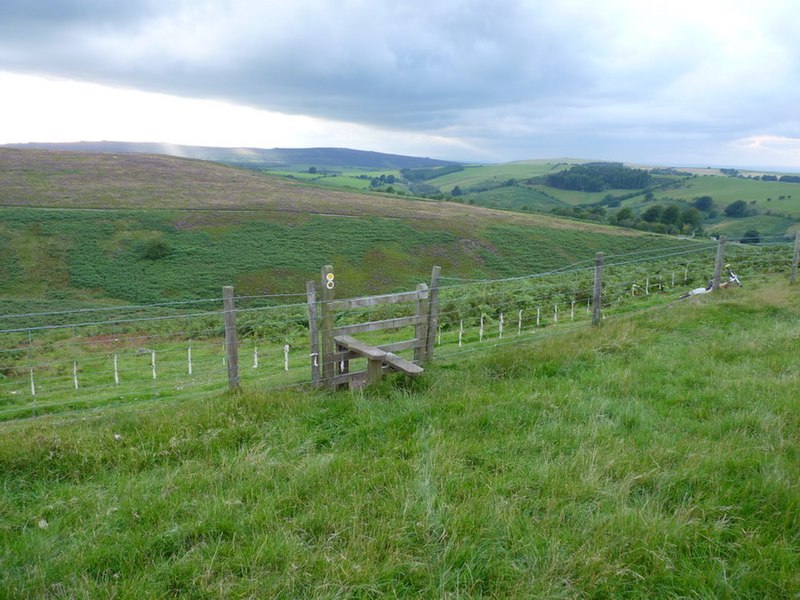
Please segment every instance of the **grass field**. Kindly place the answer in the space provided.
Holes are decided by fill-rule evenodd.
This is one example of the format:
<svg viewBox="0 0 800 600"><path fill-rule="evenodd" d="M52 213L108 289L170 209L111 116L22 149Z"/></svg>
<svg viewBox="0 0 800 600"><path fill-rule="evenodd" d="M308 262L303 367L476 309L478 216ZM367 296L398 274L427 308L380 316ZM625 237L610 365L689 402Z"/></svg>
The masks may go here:
<svg viewBox="0 0 800 600"><path fill-rule="evenodd" d="M690 201L699 196L709 195L713 197L715 206L722 210L729 204L737 200L744 200L762 212L769 210L775 213L796 216L800 215L800 184L769 182L737 178L705 176L691 179L687 181L679 188L666 192L669 196Z"/></svg>
<svg viewBox="0 0 800 600"><path fill-rule="evenodd" d="M579 330L438 361L417 381L393 378L368 391L332 393L291 391L225 396L5 424L0 439L0 587L7 597L270 597L289 598L398 597L662 598L679 597L793 598L800 594L800 533L798 375L795 345L800 329L800 295L781 281L729 290Z"/></svg>
<svg viewBox="0 0 800 600"><path fill-rule="evenodd" d="M463 188L467 188L493 181L500 182L512 179L525 179L546 174L550 172L566 168L570 165L581 161L570 161L564 158L564 162L545 160L535 160L514 162L495 165L468 165L461 171L449 174L430 180L430 183L448 192L457 185Z"/></svg>

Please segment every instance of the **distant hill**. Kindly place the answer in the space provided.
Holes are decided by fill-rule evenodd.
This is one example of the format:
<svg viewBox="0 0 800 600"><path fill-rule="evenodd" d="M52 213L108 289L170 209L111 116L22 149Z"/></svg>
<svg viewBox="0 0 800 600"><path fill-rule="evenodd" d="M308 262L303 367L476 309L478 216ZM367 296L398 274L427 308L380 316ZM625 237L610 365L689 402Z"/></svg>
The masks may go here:
<svg viewBox="0 0 800 600"><path fill-rule="evenodd" d="M344 148L276 148L270 149L209 147L166 144L105 141L92 142L11 144L4 147L20 149L39 149L104 153L135 153L160 154L218 162L250 168L269 168L290 169L315 167L328 168L355 168L392 170L437 167L458 164L449 161Z"/></svg>

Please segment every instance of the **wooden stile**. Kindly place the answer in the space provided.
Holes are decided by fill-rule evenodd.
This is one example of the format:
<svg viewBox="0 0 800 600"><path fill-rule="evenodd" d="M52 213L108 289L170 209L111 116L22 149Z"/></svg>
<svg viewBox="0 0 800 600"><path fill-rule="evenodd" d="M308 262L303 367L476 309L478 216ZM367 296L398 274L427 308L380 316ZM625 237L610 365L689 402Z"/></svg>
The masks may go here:
<svg viewBox="0 0 800 600"><path fill-rule="evenodd" d="M322 268L322 301L318 302L313 282L307 283L307 296L309 308L309 329L311 338L312 382L316 385L324 384L331 388L362 381L373 383L381 379L384 372L391 370L400 371L410 375L417 375L423 371L419 364L429 360L433 353L427 346L435 343L436 328L433 324L438 323L438 299L432 302L428 286L421 282L415 291L339 300L334 299L335 280L332 266ZM414 315L338 326L335 323L337 311L400 303L414 301ZM356 339L352 335L390 329L394 330L414 326L414 338L376 346ZM367 370L351 373L349 365L351 360L359 357L367 359ZM393 353L403 350L414 350L414 363ZM434 267L431 283L438 291L439 267ZM313 331L321 315L321 325L318 335ZM321 374L315 370L315 364L321 365Z"/></svg>

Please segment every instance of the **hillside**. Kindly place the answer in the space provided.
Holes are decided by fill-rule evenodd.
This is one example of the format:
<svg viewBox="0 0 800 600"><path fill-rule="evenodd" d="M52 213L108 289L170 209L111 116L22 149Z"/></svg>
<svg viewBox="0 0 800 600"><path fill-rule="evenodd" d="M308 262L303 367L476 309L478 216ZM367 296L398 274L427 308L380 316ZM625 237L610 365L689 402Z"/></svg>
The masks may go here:
<svg viewBox="0 0 800 600"><path fill-rule="evenodd" d="M123 155L0 149L0 246L5 258L0 270L0 299L17 306L38 300L86 301L111 299L140 302L215 296L222 285L233 283L242 293L303 291L305 281L316 276L321 265L331 262L349 271L350 293L383 292L413 284L435 264L441 265L448 276L473 277L513 276L558 267L592 257L597 250L613 253L675 246L676 240L608 226L546 216L496 211L450 202L415 200L389 195L330 190L260 173L196 160L140 154Z"/></svg>
<svg viewBox="0 0 800 600"><path fill-rule="evenodd" d="M521 342L438 361L416 382L392 379L374 389L335 393L289 390L195 398L4 424L0 441L2 527L0 531L0 587L10 597L348 597L657 598L684 597L793 598L800 594L800 496L796 493L800 461L796 341L800 319L800 296L783 282L731 290L558 335L525 336Z"/></svg>
<svg viewBox="0 0 800 600"><path fill-rule="evenodd" d="M455 164L449 161L343 148L305 148L301 149L283 148L264 149L258 148L235 148L192 146L169 144L118 142L105 141L97 142L10 144L7 148L118 154L123 153L138 153L168 155L230 164L253 169L291 168L297 170L304 170L310 167L339 168L385 169L423 168Z"/></svg>

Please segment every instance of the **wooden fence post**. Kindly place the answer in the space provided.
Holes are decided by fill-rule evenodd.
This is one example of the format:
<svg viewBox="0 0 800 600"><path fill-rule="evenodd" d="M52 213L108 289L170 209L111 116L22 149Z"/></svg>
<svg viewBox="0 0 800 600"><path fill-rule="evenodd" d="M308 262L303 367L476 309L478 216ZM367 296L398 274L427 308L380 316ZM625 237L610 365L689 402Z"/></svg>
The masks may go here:
<svg viewBox="0 0 800 600"><path fill-rule="evenodd" d="M601 315L601 303L602 285L603 253L601 252L596 253L594 282L593 299L593 304L592 325L597 325L600 323Z"/></svg>
<svg viewBox="0 0 800 600"><path fill-rule="evenodd" d="M795 235L795 242L794 251L790 281L793 284L797 282L798 272L798 264L800 261L800 231L797 231Z"/></svg>
<svg viewBox="0 0 800 600"><path fill-rule="evenodd" d="M416 316L418 321L415 327L415 337L417 340L417 345L414 349L414 361L420 363L426 360L427 345L429 332L428 333L429 316L428 311L429 307L428 298L428 286L424 283L419 283L417 287Z"/></svg>
<svg viewBox="0 0 800 600"><path fill-rule="evenodd" d="M321 382L320 370L319 341L319 329L316 290L313 280L306 283L309 321L310 350L311 368L311 380L313 386L318 387Z"/></svg>
<svg viewBox="0 0 800 600"><path fill-rule="evenodd" d="M333 337L333 330L335 326L335 313L331 304L335 297L335 280L332 265L325 265L321 271L322 297L321 311L322 315L322 323L320 347L321 354L322 379L328 387L334 388L335 362L333 355L336 349Z"/></svg>
<svg viewBox="0 0 800 600"><path fill-rule="evenodd" d="M721 276L724 261L726 237L721 235L718 242L714 275L712 283L712 291L718 290L720 286Z"/></svg>
<svg viewBox="0 0 800 600"><path fill-rule="evenodd" d="M429 291L428 289L429 300L427 336L424 360L429 361L433 360L434 350L434 336L439 328L438 324L439 320L439 282L441 270L441 266L434 266L432 270Z"/></svg>
<svg viewBox="0 0 800 600"><path fill-rule="evenodd" d="M223 301L225 328L225 355L227 359L227 367L229 387L232 390L238 389L239 385L238 358L238 343L236 319L234 300L234 291L232 286L225 286L223 289Z"/></svg>

